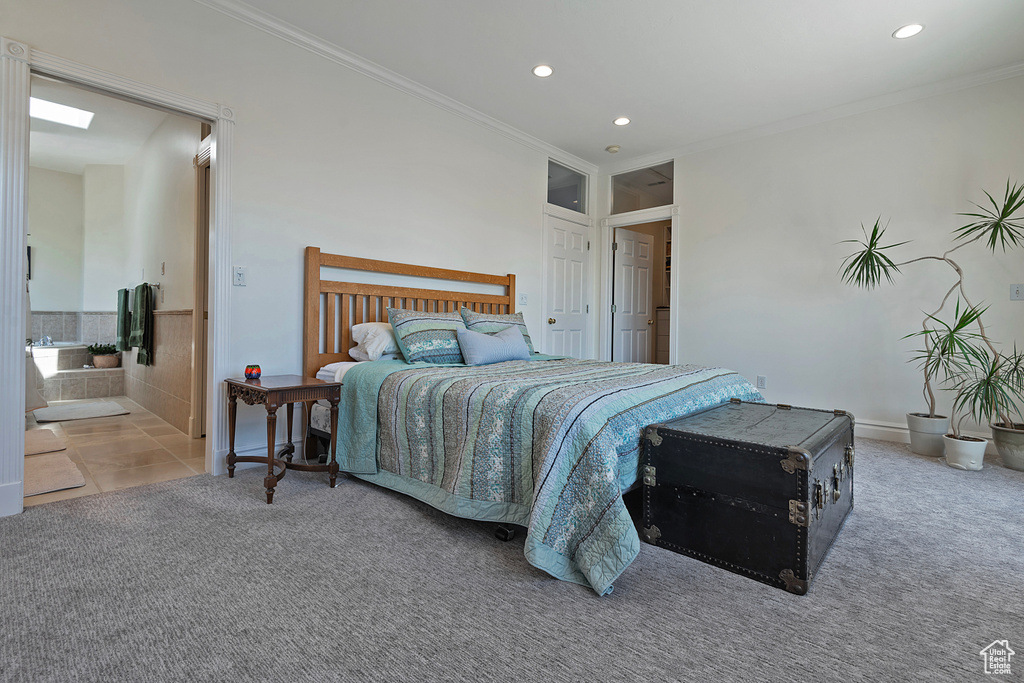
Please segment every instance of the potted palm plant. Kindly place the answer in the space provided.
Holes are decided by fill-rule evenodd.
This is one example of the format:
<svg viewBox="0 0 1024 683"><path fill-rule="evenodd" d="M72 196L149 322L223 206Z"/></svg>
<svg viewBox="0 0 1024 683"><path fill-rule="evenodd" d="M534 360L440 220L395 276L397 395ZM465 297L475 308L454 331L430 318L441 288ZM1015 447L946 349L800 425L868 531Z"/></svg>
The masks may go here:
<svg viewBox="0 0 1024 683"><path fill-rule="evenodd" d="M1008 421L1011 415L1021 416L1017 404L1024 396L1024 355L1015 349L1009 356L990 350L989 341L973 329L985 310L967 306L961 313L959 300L951 324L932 316L933 328L910 335L926 337L926 349L919 350L917 358L930 366L924 370L934 377L942 374L946 390L954 392L953 417L950 423L951 433L943 436L946 461L952 467L968 470L981 470L988 440L964 435L961 423L970 416L980 423L996 419ZM1012 455L1003 462L1012 461Z"/></svg>
<svg viewBox="0 0 1024 683"><path fill-rule="evenodd" d="M966 382L963 371L980 366L981 360L971 351L984 347L989 357L1006 361L996 363L997 379L1003 379L1003 373L1013 366L1008 357L1001 356L988 337L981 316L984 311L971 303L964 285L964 271L949 255L964 247L982 240L993 253L1024 244L1024 219L1017 215L1024 204L1024 186L1007 183L1001 204L986 192L991 207L974 204L979 211L959 214L971 218L971 222L954 231L954 239L960 243L938 256L924 256L897 263L888 256L887 251L907 243L882 244L886 227L877 219L870 234L862 227L864 240L844 240L859 245L859 249L845 257L839 269L844 282L869 289L879 286L883 279L892 284L901 267L929 260L945 263L955 272L956 279L946 291L938 308L924 317L921 331L908 336L922 336L925 345L913 358L920 361L924 377L923 393L928 407L927 413L907 413L913 452L941 456L947 441L944 437L948 418L937 414L933 383L941 373L957 387L955 376ZM943 311L954 293L959 294L954 326L942 328L937 317ZM992 415L998 417L1000 430L1024 434L1024 427L1010 420L1010 416L997 411ZM1004 436L994 430L997 448ZM967 336L967 329L977 327L975 337ZM967 304L962 315L959 309L959 298ZM961 325L954 335L949 336L949 331ZM959 424L952 433L959 434Z"/></svg>

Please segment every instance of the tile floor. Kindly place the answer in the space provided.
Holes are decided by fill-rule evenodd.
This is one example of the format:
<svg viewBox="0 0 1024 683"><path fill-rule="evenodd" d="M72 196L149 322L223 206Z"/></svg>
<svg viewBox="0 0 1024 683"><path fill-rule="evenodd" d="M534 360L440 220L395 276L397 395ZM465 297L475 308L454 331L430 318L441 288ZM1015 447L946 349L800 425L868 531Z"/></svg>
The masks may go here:
<svg viewBox="0 0 1024 683"><path fill-rule="evenodd" d="M86 481L86 486L27 497L23 504L27 506L197 475L205 472L205 439L192 439L125 396L97 400L115 401L129 410L129 414L109 417L39 424L30 415L27 419L27 429L50 429L66 438L68 446L64 452L78 466ZM71 402L50 402L54 405Z"/></svg>

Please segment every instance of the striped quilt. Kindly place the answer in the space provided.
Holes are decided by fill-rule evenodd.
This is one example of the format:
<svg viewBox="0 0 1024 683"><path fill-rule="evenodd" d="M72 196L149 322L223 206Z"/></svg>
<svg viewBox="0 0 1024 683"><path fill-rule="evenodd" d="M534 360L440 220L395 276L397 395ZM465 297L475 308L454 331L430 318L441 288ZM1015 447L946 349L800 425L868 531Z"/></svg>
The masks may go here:
<svg viewBox="0 0 1024 683"><path fill-rule="evenodd" d="M415 365L393 362L362 363L345 377L343 407L369 403L363 397L377 393L375 416L346 409L338 425L342 469L416 497L455 515L527 526L525 554L529 562L556 577L590 586L601 595L610 592L614 580L639 553L639 539L620 492L636 480L642 431L646 425L667 420L738 397L744 400L763 400L754 387L736 373L720 368L615 363L565 359L516 361L478 367ZM377 423L373 435L366 425Z"/></svg>

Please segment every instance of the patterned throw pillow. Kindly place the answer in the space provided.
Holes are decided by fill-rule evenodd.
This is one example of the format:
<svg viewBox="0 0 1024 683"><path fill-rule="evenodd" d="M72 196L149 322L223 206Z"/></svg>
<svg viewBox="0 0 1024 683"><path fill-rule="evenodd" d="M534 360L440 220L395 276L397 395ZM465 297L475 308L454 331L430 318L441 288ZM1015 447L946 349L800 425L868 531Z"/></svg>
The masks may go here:
<svg viewBox="0 0 1024 683"><path fill-rule="evenodd" d="M521 333L531 354L535 353L530 335L521 312L513 314L495 314L475 312L468 308L463 307L460 312L468 330L489 334L493 334L511 326L517 327Z"/></svg>
<svg viewBox="0 0 1024 683"><path fill-rule="evenodd" d="M436 313L388 308L389 319L394 330L396 339L407 362L452 363L462 363L463 359L457 339L457 331L467 329L459 313Z"/></svg>
<svg viewBox="0 0 1024 683"><path fill-rule="evenodd" d="M467 366L484 365L513 360L530 360L530 353L522 335L516 327L511 326L492 335L468 330L461 330L457 331L458 341Z"/></svg>

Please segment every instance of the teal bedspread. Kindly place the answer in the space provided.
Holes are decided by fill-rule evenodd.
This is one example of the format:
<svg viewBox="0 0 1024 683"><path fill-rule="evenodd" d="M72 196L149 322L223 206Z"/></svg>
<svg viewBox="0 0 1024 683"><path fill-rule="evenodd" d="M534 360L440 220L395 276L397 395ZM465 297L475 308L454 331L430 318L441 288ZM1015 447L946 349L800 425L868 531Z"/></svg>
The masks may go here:
<svg viewBox="0 0 1024 683"><path fill-rule="evenodd" d="M506 362L479 367L408 364L396 360L360 364L345 374L339 418L338 451L341 470L412 496L450 514L481 520L517 524L528 528L524 554L530 563L556 577L586 585L603 595L639 552L639 539L620 492L636 481L642 432L645 426L677 417L735 398L763 401L756 389L737 373L721 368L614 363L544 357L540 360Z"/></svg>

